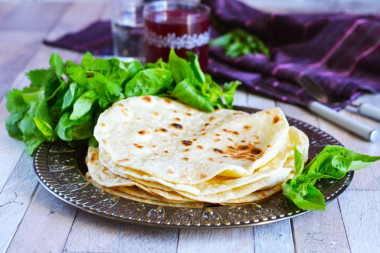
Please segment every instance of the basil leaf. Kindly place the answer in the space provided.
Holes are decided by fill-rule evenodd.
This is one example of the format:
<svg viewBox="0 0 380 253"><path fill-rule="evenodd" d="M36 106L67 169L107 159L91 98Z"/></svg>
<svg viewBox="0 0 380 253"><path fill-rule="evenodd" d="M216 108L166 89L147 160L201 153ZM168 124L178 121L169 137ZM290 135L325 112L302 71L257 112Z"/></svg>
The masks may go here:
<svg viewBox="0 0 380 253"><path fill-rule="evenodd" d="M222 95L225 101L226 107L230 109L234 108L233 107L234 95L237 88L242 83L239 81L231 81L233 82L225 83L223 86L223 91Z"/></svg>
<svg viewBox="0 0 380 253"><path fill-rule="evenodd" d="M295 158L295 177L289 180L282 185L283 194L291 200L300 208L307 210L325 210L326 207L323 195L314 185L318 179L329 178L339 179L345 176L347 172L360 169L368 166L374 162L380 160L380 156L371 156L360 154L339 146L326 146L303 170L303 161L302 156L299 151L295 148L294 152Z"/></svg>
<svg viewBox="0 0 380 253"><path fill-rule="evenodd" d="M188 54L190 68L191 68L195 76L199 83L204 83L206 82L206 78L202 70L201 69L198 59L198 57L196 54L189 52L187 52L187 56Z"/></svg>
<svg viewBox="0 0 380 253"><path fill-rule="evenodd" d="M98 97L97 93L93 90L89 90L80 96L74 104L73 106L73 110L69 118L71 120L76 120L82 117L86 114L88 114L91 110L93 105Z"/></svg>
<svg viewBox="0 0 380 253"><path fill-rule="evenodd" d="M67 141L78 140L82 140L90 138L92 136L94 124L93 125L93 120L90 114L87 114L75 120L70 120L70 114L71 113L67 112L63 114L58 123L56 129L57 134L61 140Z"/></svg>
<svg viewBox="0 0 380 253"><path fill-rule="evenodd" d="M188 105L199 109L204 111L213 112L214 110L213 106L208 98L204 96L198 91L194 88L188 79L184 80L178 84L176 86L170 95L176 98L182 102Z"/></svg>
<svg viewBox="0 0 380 253"><path fill-rule="evenodd" d="M54 140L55 134L54 130L52 128L49 123L40 118L34 117L33 119L37 127L40 131L46 138L47 140L52 141Z"/></svg>
<svg viewBox="0 0 380 253"><path fill-rule="evenodd" d="M162 69L146 69L139 72L126 84L125 89L125 93L126 97L138 96L145 95L155 95L160 93L166 89L170 87L172 80L172 74L170 71Z"/></svg>
<svg viewBox="0 0 380 253"><path fill-rule="evenodd" d="M170 52L169 57L169 63L168 61L169 70L172 72L173 78L177 84L181 82L182 80L187 79L193 85L199 87L201 86L199 82L197 80L190 66L186 60L177 56L173 48Z"/></svg>

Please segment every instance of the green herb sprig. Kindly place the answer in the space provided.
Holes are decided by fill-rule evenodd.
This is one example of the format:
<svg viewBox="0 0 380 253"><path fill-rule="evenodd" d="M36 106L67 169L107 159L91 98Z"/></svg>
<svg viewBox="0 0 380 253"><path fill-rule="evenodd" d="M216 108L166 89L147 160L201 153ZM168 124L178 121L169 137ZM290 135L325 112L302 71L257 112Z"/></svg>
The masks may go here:
<svg viewBox="0 0 380 253"><path fill-rule="evenodd" d="M285 196L294 202L295 205L304 210L325 210L326 206L324 197L320 190L314 186L318 179L340 179L344 177L347 172L361 169L369 166L376 161L380 160L380 156L371 156L360 154L339 146L326 146L304 169L304 162L301 154L296 148L294 149L295 161L295 176L282 185L282 189Z"/></svg>
<svg viewBox="0 0 380 253"><path fill-rule="evenodd" d="M13 89L6 94L7 101L6 106L10 114L6 121L6 128L10 136L24 142L26 152L31 156L42 142L60 139L72 145L76 145L88 141L90 145L97 145L93 132L98 116L115 102L125 98L144 95L154 95L174 98L188 105L211 113L215 108L232 108L233 98L234 93L240 82L236 81L227 83L221 88L212 80L211 76L202 72L196 54L188 53L189 61L179 57L171 50L168 64L160 60L155 63L149 63L144 66L138 61L127 63L114 58L110 59L96 59L89 53L85 54L80 65L70 61L64 62L58 54L52 54L49 62L51 68L32 70L26 74L30 80L30 86L21 90Z"/></svg>
<svg viewBox="0 0 380 253"><path fill-rule="evenodd" d="M209 46L216 46L224 48L227 56L234 58L249 54L256 54L261 53L265 55L269 60L270 56L268 47L264 43L264 42L257 37L241 29L236 29L217 38L210 41Z"/></svg>

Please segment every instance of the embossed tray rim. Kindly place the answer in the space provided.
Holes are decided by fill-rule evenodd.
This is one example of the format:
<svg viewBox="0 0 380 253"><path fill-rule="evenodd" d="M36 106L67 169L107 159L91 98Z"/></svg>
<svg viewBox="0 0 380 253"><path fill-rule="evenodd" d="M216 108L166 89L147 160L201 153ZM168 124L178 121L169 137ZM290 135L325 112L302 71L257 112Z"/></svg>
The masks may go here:
<svg viewBox="0 0 380 253"><path fill-rule="evenodd" d="M280 192L264 200L242 205L215 206L211 207L195 208L189 208L162 206L147 204L125 199L118 198L115 204L105 210L101 208L94 208L93 206L106 199L100 199L94 204L90 206L83 202L83 199L76 199L75 190L66 194L57 180L48 169L46 162L49 156L48 147L53 147L60 144L54 143L44 143L38 149L34 157L34 170L40 183L50 192L56 197L69 204L89 213L119 221L142 225L147 225L170 228L222 228L243 227L261 225L267 224L295 217L310 212L306 210L301 210L293 205L288 213L282 213L281 215L265 216L260 212L269 210L268 206L260 207L264 203L274 199L286 199ZM352 180L354 173L350 171L345 177L339 180L329 180L330 186L327 190L323 191L325 198L327 204L340 195L349 185ZM327 145L343 145L333 137L320 129L305 122L291 117L287 117L290 124L297 126L302 125L301 129L306 128L311 131L311 135L314 134L322 136L331 143L324 145L310 145L310 148L322 148ZM195 225L191 221L188 225L183 218L179 223L172 223L174 218L178 218L178 214L170 219L170 223L165 223L164 219L167 212L176 214L177 210L184 211L188 211L187 215L195 210L197 215L202 214L203 216L198 217L201 223ZM128 211L138 212L137 214L128 216L122 215L117 215L118 211L112 212L108 211L115 207L123 208L122 202L130 203L130 206L138 205L144 207L142 211L138 209ZM100 191L104 191L94 186L86 180L78 165L77 157L78 150L73 149L72 153L75 154L75 161L76 167L72 170L77 170L87 183L83 182L80 184L85 184L84 188L88 186L94 187ZM240 218L232 219L236 214L231 211L233 210L237 211L242 210L253 212L256 216L261 218L250 219L245 216L238 212ZM158 211L163 210L164 216L159 219L149 218L153 210ZM243 107L234 107L236 109L252 113L257 111L258 109ZM212 225L205 217L210 214L220 218L213 218L214 222ZM219 214L227 212L231 210L227 216L230 220ZM318 186L328 181L322 179L322 183L317 183ZM270 208L270 212L278 211ZM106 195L116 196L106 192Z"/></svg>

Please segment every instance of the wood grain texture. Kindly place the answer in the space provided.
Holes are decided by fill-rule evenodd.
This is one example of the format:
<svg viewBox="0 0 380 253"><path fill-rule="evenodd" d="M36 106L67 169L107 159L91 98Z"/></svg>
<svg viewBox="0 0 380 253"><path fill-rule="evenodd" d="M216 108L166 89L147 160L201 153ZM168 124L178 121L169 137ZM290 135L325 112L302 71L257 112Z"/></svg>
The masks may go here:
<svg viewBox="0 0 380 253"><path fill-rule="evenodd" d="M95 215L90 214L83 211L79 210L74 222L66 243L64 250L70 252L117 252L118 250L120 239L120 223L112 220L102 218Z"/></svg>
<svg viewBox="0 0 380 253"><path fill-rule="evenodd" d="M40 185L39 185L34 197L8 249L8 253L13 252L62 252L74 218L76 214L77 209L63 202L55 197Z"/></svg>
<svg viewBox="0 0 380 253"><path fill-rule="evenodd" d="M350 252L349 245L346 235L343 219L342 218L337 200L334 200L332 203L328 204L326 212L311 212L293 219L292 218L295 242L297 252L303 252L307 253L318 252L324 252L328 253L337 252L341 253Z"/></svg>
<svg viewBox="0 0 380 253"><path fill-rule="evenodd" d="M379 252L380 248L379 231L380 233L380 218L379 214L380 206L380 191L374 190L375 191L361 190L348 190L339 197L339 201L344 222L352 253L363 253L361 252L375 253Z"/></svg>
<svg viewBox="0 0 380 253"><path fill-rule="evenodd" d="M14 3L10 2L0 2L0 22L1 22L20 4L18 2Z"/></svg>
<svg viewBox="0 0 380 253"><path fill-rule="evenodd" d="M292 232L290 222L290 220L286 220L284 221L278 222L266 225L254 227L254 231L255 253L277 253L275 252L284 253L288 253L295 252L295 248L293 244Z"/></svg>
<svg viewBox="0 0 380 253"><path fill-rule="evenodd" d="M37 4L33 3L23 3L18 6L10 15L7 15L7 18L0 23L0 31L23 31L27 32L34 31L49 31L59 19L61 15L67 7L69 5L66 3L41 3Z"/></svg>
<svg viewBox="0 0 380 253"><path fill-rule="evenodd" d="M143 226L125 223L121 224L120 242L119 252L134 252L138 253L153 252L176 252L178 241L178 236L179 230L177 229L158 228L154 227Z"/></svg>
<svg viewBox="0 0 380 253"><path fill-rule="evenodd" d="M100 217L80 211L79 211L72 228L65 247L65 251L73 252L149 252L153 251L158 252L175 252L177 246L178 234L178 230L164 229L154 228L146 226L145 227L131 224L126 224Z"/></svg>
<svg viewBox="0 0 380 253"><path fill-rule="evenodd" d="M254 243L253 228L237 228L235 229L224 229L220 230L196 229L189 230L185 229L181 229L179 237L178 248L177 253L190 253L195 252L199 253L204 252L245 252L254 252Z"/></svg>
<svg viewBox="0 0 380 253"><path fill-rule="evenodd" d="M37 184L37 179L34 174L32 167L32 158L25 153L24 153L14 169L6 185L0 195L0 222L1 226L0 233L0 252L5 252L14 235L25 212L28 207L34 190Z"/></svg>

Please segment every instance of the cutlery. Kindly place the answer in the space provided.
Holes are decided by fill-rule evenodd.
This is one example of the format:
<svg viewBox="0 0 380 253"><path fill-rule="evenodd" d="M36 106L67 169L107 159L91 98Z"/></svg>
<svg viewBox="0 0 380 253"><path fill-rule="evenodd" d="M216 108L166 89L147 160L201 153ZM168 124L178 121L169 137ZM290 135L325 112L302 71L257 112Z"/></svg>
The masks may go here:
<svg viewBox="0 0 380 253"><path fill-rule="evenodd" d="M313 79L309 76L303 75L298 81L298 82L312 97L318 101L323 104L327 104L338 105L341 103L331 103L331 101L329 101L329 98L323 88ZM356 104L352 103L347 104L356 109L357 113L358 113L364 116L380 121L380 109L369 104L365 103Z"/></svg>
<svg viewBox="0 0 380 253"><path fill-rule="evenodd" d="M379 138L379 134L378 130L363 124L340 113L328 107L321 103L316 101L312 101L307 105L308 109L320 116L328 120L361 137L371 142L376 142ZM308 85L310 78L306 76L304 76L296 81L301 85L312 97L315 92L316 94L315 90L321 89L319 88L315 89L316 86L315 83L312 89Z"/></svg>

